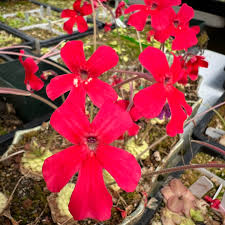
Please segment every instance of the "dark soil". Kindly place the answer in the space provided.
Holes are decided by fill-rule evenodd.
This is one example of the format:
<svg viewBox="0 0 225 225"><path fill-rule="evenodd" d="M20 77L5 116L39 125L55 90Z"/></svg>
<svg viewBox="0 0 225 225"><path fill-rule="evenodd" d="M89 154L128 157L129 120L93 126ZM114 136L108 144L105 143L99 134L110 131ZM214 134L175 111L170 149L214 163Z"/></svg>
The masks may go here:
<svg viewBox="0 0 225 225"><path fill-rule="evenodd" d="M0 98L0 135L3 135L8 133L22 126L23 124L23 123L16 115L15 110L12 105L6 102L5 102L3 98Z"/></svg>
<svg viewBox="0 0 225 225"><path fill-rule="evenodd" d="M20 221L20 225L26 225L34 221L42 214L37 224L56 224L52 221L50 209L47 204L47 198L50 194L46 187L44 180L36 181L29 178L24 178L19 185L15 192L14 197L10 205L10 211L12 216L15 220ZM74 222L74 224L81 225L85 225L89 224L94 225L100 224L111 225L119 224L123 219L120 211L116 207L120 208L122 210L127 210L129 207L128 215L136 209L141 199L141 194L135 192L131 193L127 193L121 190L115 191L109 187L107 188L113 197L114 207L112 209L112 215L110 220L100 223L90 219L79 222ZM49 146L49 150L55 153L72 145L58 134L49 126L45 123L42 130L37 132L33 132L27 135L26 134L17 146L16 144L14 151L18 151L25 148L27 151L31 151L30 145L34 137L39 147L44 146ZM19 167L22 154L0 163L0 191L9 196L17 182L22 175L19 171ZM0 224L8 224L8 219L0 216ZM78 176L74 176L71 181L75 182Z"/></svg>

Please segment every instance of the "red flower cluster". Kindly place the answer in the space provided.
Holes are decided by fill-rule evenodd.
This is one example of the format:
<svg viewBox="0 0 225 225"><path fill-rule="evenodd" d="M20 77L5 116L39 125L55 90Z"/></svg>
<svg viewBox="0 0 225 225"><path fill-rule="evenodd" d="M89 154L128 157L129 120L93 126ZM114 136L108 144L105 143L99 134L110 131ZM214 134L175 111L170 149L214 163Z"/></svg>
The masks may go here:
<svg viewBox="0 0 225 225"><path fill-rule="evenodd" d="M154 29L161 29L159 30L166 28L170 23L170 17L172 9L172 6L180 5L181 4L181 0L145 0L145 5L132 5L128 8L125 10L125 14L127 14L131 12L138 11L133 14L129 17L128 24L135 27L138 31L142 31L143 30L147 20L148 16L151 16L151 24Z"/></svg>
<svg viewBox="0 0 225 225"><path fill-rule="evenodd" d="M83 32L85 32L88 28L88 26L86 20L83 18L84 16L92 14L92 7L90 3L84 2L83 6L81 8L81 0L76 0L73 5L73 10L69 9L66 9L62 11L61 17L64 18L69 18L69 20L68 21L64 23L64 29L68 34L72 34L73 32L73 27L75 23L77 23L78 31L82 33Z"/></svg>
<svg viewBox="0 0 225 225"><path fill-rule="evenodd" d="M126 2L123 1L119 2L119 3L115 11L116 17L117 18L118 18L123 15L125 8L125 3Z"/></svg>
<svg viewBox="0 0 225 225"><path fill-rule="evenodd" d="M74 144L74 146L68 148L46 159L43 166L43 175L49 190L53 192L59 192L69 181L76 172L80 173L70 200L69 209L75 220L81 220L87 218L93 218L101 221L109 219L111 214L112 199L105 186L102 174L103 168L111 174L121 188L128 192L134 191L137 185L141 175L141 169L133 155L121 149L108 145L112 142L120 137L128 129L132 126L132 121L128 113L116 104L111 104L105 103L102 107L92 123L90 124L82 109L76 105L65 103L53 113L50 122L54 129ZM81 104L79 96L76 96L76 104Z"/></svg>
<svg viewBox="0 0 225 225"><path fill-rule="evenodd" d="M188 81L187 77L189 76L191 80L195 81L198 77L199 66L200 67L208 68L208 62L203 59L206 59L202 56L194 56L186 63L182 57L180 57L182 68L182 72L180 76L180 78L178 82L182 84L186 85Z"/></svg>

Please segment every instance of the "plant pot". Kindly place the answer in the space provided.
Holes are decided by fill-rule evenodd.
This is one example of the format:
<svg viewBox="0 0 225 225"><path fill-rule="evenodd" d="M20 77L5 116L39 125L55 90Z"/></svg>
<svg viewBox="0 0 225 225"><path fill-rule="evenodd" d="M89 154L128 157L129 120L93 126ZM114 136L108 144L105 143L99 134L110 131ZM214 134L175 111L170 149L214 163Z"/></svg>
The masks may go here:
<svg viewBox="0 0 225 225"><path fill-rule="evenodd" d="M55 223L62 223L73 217L66 215L62 214L62 213L59 208L59 205L57 204L58 194L54 193L51 193L47 198L51 211L52 218ZM15 151L14 147L27 135L34 134L34 132L38 132L39 133L43 127L44 126L38 126L31 129L24 130L20 131L17 131L15 135L12 143L8 149L4 154L1 159L7 158L9 156L15 152ZM143 200L140 200L140 202L136 209L120 223L117 225L133 225L140 219L144 212L145 208ZM42 173L40 172L38 173L34 171L30 170L24 170L21 164L23 164L23 157L24 159L26 153L22 153L23 155L21 160L20 161L20 172L28 178L30 178L36 181L43 181ZM63 202L65 202L66 201L64 195L63 198ZM74 188L74 185L71 190L71 195ZM69 199L67 195L68 201L69 203ZM72 221L71 224L73 224Z"/></svg>
<svg viewBox="0 0 225 225"><path fill-rule="evenodd" d="M165 182L160 184L160 186L158 186L157 192L153 193L153 195L151 195L151 199L148 201L147 206L145 210L145 212L139 222L138 222L134 225L147 225L152 224L153 220L153 218L157 212L160 208L163 201L163 197L160 191L163 187L167 185L172 179L177 178L181 178L179 177L183 174L183 170L178 172L174 172L169 174L169 176L165 175L162 176L165 181ZM185 153L183 157L181 155L177 156L177 161L180 161L175 165L178 166L189 165L191 160L194 158L197 153L206 153L211 156L214 157L221 158L219 159L225 160L225 155L219 153L214 150L200 145L195 143L192 143L190 147ZM206 175L209 176L210 179L210 175ZM207 176L204 174L203 174L203 175Z"/></svg>
<svg viewBox="0 0 225 225"><path fill-rule="evenodd" d="M199 140L206 142L222 149L225 151L225 146L224 146L220 144L215 140L211 138L210 138L205 134L206 128L207 130L208 125L215 115L216 115L214 111L212 110L206 114L195 128L194 127L193 137ZM225 101L225 92L219 99L216 103L215 105L216 105ZM218 110L219 108L215 109Z"/></svg>
<svg viewBox="0 0 225 225"><path fill-rule="evenodd" d="M81 38L91 34L93 34L93 28L89 28L86 32L80 33L78 31L72 32L74 33L70 35L66 34L60 35L50 32L52 33L54 37L46 39L47 40L40 40L39 38L35 38L30 35L25 33L22 29L16 29L9 26L0 22L0 28L21 38L28 41L34 49L41 47L46 47L57 44L63 40L72 40ZM55 7L52 7L46 4L43 4L36 1L30 1L33 2L35 4L42 6L43 6L44 9L49 8L54 11L58 13L59 13L63 10ZM104 24L98 21L97 20L97 25L98 29L102 29L104 26ZM93 23L92 19L88 18L87 17L87 22L89 23Z"/></svg>

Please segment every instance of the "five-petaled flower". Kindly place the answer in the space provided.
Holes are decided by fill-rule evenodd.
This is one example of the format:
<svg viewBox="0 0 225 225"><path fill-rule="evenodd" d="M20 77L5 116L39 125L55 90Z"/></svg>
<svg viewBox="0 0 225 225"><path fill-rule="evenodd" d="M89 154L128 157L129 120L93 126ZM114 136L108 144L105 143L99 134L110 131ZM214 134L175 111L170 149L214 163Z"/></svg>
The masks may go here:
<svg viewBox="0 0 225 225"><path fill-rule="evenodd" d="M24 82L28 91L33 91L31 90L39 91L44 86L44 82L38 77L35 74L39 69L38 65L36 63L33 59L29 57L27 58L23 61L22 56L21 54L19 57L19 60L23 66L25 71L25 78ZM19 52L22 54L24 54L24 51L22 50Z"/></svg>
<svg viewBox="0 0 225 225"><path fill-rule="evenodd" d="M128 8L125 10L125 14L135 11L139 11L129 16L128 24L135 27L138 31L142 31L143 30L147 20L148 16L151 15L151 24L154 29L156 29L160 30L165 28L169 25L170 21L170 17L172 9L172 6L180 5L181 4L181 0L145 0L145 5L132 5Z"/></svg>
<svg viewBox="0 0 225 225"><path fill-rule="evenodd" d="M54 112L50 120L50 123L56 131L73 143L74 145L46 159L43 166L43 176L46 182L48 189L53 192L59 192L69 181L76 172L80 172L79 173L75 188L72 194L69 205L69 209L75 220L81 220L87 218L93 218L101 221L109 219L111 214L112 199L105 186L102 173L104 168L110 173L122 189L128 192L134 191L139 181L141 174L141 169L134 156L122 149L108 145L120 136L128 129L132 126L132 121L128 113L115 104L105 103L97 114L92 123L89 122L82 109L76 105L80 100L78 95L73 105L66 102Z"/></svg>
<svg viewBox="0 0 225 225"><path fill-rule="evenodd" d="M116 65L118 61L118 57L115 51L111 47L107 46L100 46L93 54L88 61L86 61L84 53L82 41L69 41L61 50L61 56L63 60L72 73L58 76L52 79L46 89L48 97L53 100L60 96L65 92L70 91L70 95L66 98L73 100L76 95L79 95L83 106L85 105L85 100L86 92L90 98L96 106L101 107L105 101L111 101L113 102L117 100L117 94L111 85L98 79L98 76L110 69Z"/></svg>
<svg viewBox="0 0 225 225"><path fill-rule="evenodd" d="M194 56L190 58L187 63L184 61L183 57L180 57L181 62L182 66L182 72L180 76L180 78L178 82L182 84L186 85L188 81L187 77L189 76L191 80L195 81L198 77L199 66L200 67L208 68L208 62L204 60L206 58L202 56Z"/></svg>
<svg viewBox="0 0 225 225"><path fill-rule="evenodd" d="M148 47L140 54L139 59L141 63L152 75L155 79L156 83L142 90L135 95L134 99L134 103L138 110L144 117L149 118L153 118L159 115L167 101L169 105L171 113L171 119L167 126L167 135L174 136L178 133L183 133L183 124L187 117L192 112L192 108L186 103L184 94L173 86L178 81L181 69L180 59L174 55L173 65L169 68L168 62L166 57L164 53L158 49L152 47Z"/></svg>
<svg viewBox="0 0 225 225"><path fill-rule="evenodd" d="M84 2L83 6L81 8L81 0L76 0L73 5L73 10L69 9L66 9L62 11L61 16L63 18L69 18L69 20L64 23L64 29L68 34L72 34L73 32L73 27L75 23L77 23L78 31L82 33L83 32L85 32L88 28L87 22L85 21L84 16L92 14L92 7L90 3Z"/></svg>
<svg viewBox="0 0 225 225"><path fill-rule="evenodd" d="M186 49L193 46L193 45L197 44L198 40L196 36L199 32L200 30L199 26L197 26L189 27L189 22L194 16L194 9L186 4L183 4L177 14L174 10L170 11L170 21L169 25L165 28L161 30L155 28L155 34L154 36L156 40L161 42L162 43L166 41L171 35L175 38L172 43L172 49L175 50L181 50Z"/></svg>

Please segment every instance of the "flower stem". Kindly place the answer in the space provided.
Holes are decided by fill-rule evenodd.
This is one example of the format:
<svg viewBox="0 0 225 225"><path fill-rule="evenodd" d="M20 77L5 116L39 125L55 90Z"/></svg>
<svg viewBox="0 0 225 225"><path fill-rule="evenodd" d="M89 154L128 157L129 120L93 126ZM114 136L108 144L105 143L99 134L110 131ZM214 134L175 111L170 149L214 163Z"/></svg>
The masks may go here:
<svg viewBox="0 0 225 225"><path fill-rule="evenodd" d="M194 164L182 166L169 168L164 169L157 171L151 172L147 174L143 175L143 177L149 176L153 176L157 175L170 173L184 170L188 169L203 168L225 168L225 164L217 163L210 163L206 164Z"/></svg>
<svg viewBox="0 0 225 225"><path fill-rule="evenodd" d="M45 59L40 59L40 57L38 57L31 55L14 52L6 51L0 51L0 54L5 54L12 55L23 56L33 58L33 59L42 61L55 67L61 70L67 74L69 73L70 74L71 72L63 67L55 63Z"/></svg>
<svg viewBox="0 0 225 225"><path fill-rule="evenodd" d="M0 94L10 94L23 96L27 96L32 97L50 106L51 108L56 109L57 109L57 106L51 102L44 98L33 93L26 91L18 89L10 88L8 88L0 87Z"/></svg>

